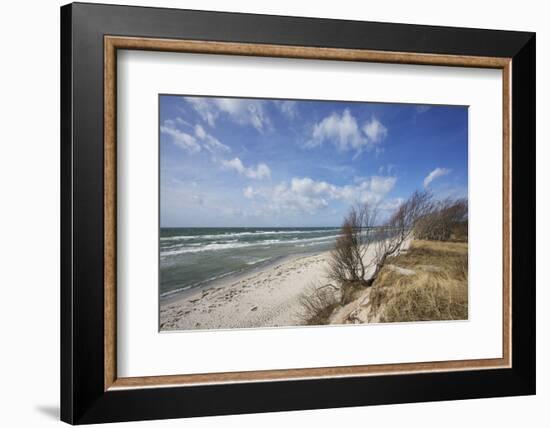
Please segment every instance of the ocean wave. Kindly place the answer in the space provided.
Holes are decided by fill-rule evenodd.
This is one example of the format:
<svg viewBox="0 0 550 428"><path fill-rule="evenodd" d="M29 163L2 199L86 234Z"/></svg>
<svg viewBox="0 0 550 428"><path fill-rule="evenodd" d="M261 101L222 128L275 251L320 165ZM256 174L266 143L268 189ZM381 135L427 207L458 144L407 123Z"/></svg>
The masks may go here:
<svg viewBox="0 0 550 428"><path fill-rule="evenodd" d="M327 232L326 233L337 231L340 229L325 229L303 230L299 230L293 231L289 230L273 231L261 231L239 232L227 232L218 234L200 235L183 235L167 237L161 237L160 241L178 241L182 240L205 239L207 240L216 239L237 238L245 236L253 236L276 235L286 235L317 233Z"/></svg>
<svg viewBox="0 0 550 428"><path fill-rule="evenodd" d="M165 257L188 253L199 253L209 251L216 251L232 249L256 247L275 245L293 245L300 247L309 246L332 242L338 235L332 235L322 237L308 238L297 240L286 240L274 239L261 241L247 242L219 243L208 243L201 246L195 246L187 245L182 247L174 248L167 251L163 250L161 253L161 257ZM310 243L310 245L300 245L300 244Z"/></svg>
<svg viewBox="0 0 550 428"><path fill-rule="evenodd" d="M296 246L302 248L304 247L308 247L316 245L332 243L333 242L332 238L331 240L322 241L309 243L301 244L300 244Z"/></svg>
<svg viewBox="0 0 550 428"><path fill-rule="evenodd" d="M160 297L163 298L169 297L171 295L176 294L189 289L198 287L205 284L213 281L219 279L223 278L230 275L235 274L240 272L240 270L237 270L228 272L209 278L205 280L201 281L188 285L164 292L160 294Z"/></svg>
<svg viewBox="0 0 550 428"><path fill-rule="evenodd" d="M248 265L253 265L267 261L271 259L271 257L266 257L268 258L263 258L256 260L245 263Z"/></svg>
<svg viewBox="0 0 550 428"><path fill-rule="evenodd" d="M165 298L171 295L176 294L189 289L197 285L195 284L191 284L193 285L189 285L172 290L161 293L160 296L161 298Z"/></svg>
<svg viewBox="0 0 550 428"><path fill-rule="evenodd" d="M176 249L182 248L182 244L180 243L175 243L177 244L167 245L163 245L162 248L162 252L168 251ZM219 244L229 244L238 242L237 238L230 240L223 240L215 241L208 243L208 245ZM196 243L185 243L184 245L188 246L189 247L200 247L206 244L203 242L198 242Z"/></svg>
<svg viewBox="0 0 550 428"><path fill-rule="evenodd" d="M161 252L161 257L181 254L188 253L195 253L207 251L217 251L221 250L241 248L251 246L247 243L228 243L224 244L218 243L211 243L202 246L192 247L187 246L176 249Z"/></svg>

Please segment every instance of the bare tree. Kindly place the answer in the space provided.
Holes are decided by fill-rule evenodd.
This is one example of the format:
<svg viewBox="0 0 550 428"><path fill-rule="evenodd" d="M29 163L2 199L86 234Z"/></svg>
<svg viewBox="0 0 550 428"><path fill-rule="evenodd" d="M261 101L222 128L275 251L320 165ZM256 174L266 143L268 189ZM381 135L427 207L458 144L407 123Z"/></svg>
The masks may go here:
<svg viewBox="0 0 550 428"><path fill-rule="evenodd" d="M467 237L468 203L467 199L445 199L436 203L431 211L417 221L415 228L415 237L419 239L436 240L445 241L450 239L453 234Z"/></svg>
<svg viewBox="0 0 550 428"><path fill-rule="evenodd" d="M378 211L376 206L366 204L356 204L351 208L342 225L340 235L337 239L329 261L329 278L339 284L342 288L342 296L347 295L347 286L371 286L386 262L387 258L397 254L404 242L410 238L413 233L416 222L421 218L428 216L432 209L431 194L426 191L415 191L406 201L401 204L382 227L375 227ZM374 264L374 271L367 280L366 276L370 269ZM367 257L369 250L374 247L374 256Z"/></svg>
<svg viewBox="0 0 550 428"><path fill-rule="evenodd" d="M374 242L376 233L374 228L377 215L377 210L376 206L366 203L354 205L345 218L341 228L341 234L336 240L335 247L331 252L331 256L329 260L329 277L333 280L342 285L347 283L358 284L364 283L370 261L365 261L365 257L369 249Z"/></svg>
<svg viewBox="0 0 550 428"><path fill-rule="evenodd" d="M305 314L303 321L308 323L321 324L329 322L337 305L343 306L358 299L364 291L363 287L372 286L390 257L397 255L403 248L405 242L413 237L417 239L436 239L445 240L458 234L467 235L468 204L466 199L433 201L431 192L425 191L415 191L407 200L400 204L383 225L376 225L378 211L376 206L365 204L354 204L344 219L340 234L330 255L328 276L334 282L313 288L301 296L300 300ZM467 278L467 266L462 268L463 276Z"/></svg>
<svg viewBox="0 0 550 428"><path fill-rule="evenodd" d="M385 263L388 257L395 255L401 249L403 244L412 236L416 224L418 220L428 215L432 211L433 207L431 192L423 191L415 191L407 200L400 205L381 230L380 236L376 239L375 260L376 265L373 273L370 278L366 281L366 286L371 286L374 282Z"/></svg>

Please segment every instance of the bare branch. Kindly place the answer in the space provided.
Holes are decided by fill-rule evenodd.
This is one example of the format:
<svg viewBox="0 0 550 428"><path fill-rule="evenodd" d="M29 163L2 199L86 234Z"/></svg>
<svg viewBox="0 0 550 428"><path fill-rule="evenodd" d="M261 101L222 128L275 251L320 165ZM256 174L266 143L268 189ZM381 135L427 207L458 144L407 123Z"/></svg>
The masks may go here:
<svg viewBox="0 0 550 428"><path fill-rule="evenodd" d="M367 282L369 286L374 282L385 263L388 257L395 255L401 249L403 245L413 234L415 225L419 219L424 217L432 211L433 207L431 193L424 191L415 191L407 200L400 205L384 226L383 230L384 236L377 240L375 253L376 265L374 272Z"/></svg>
<svg viewBox="0 0 550 428"><path fill-rule="evenodd" d="M419 239L447 241L453 237L462 239L467 238L468 204L467 199L446 199L433 205L433 209L428 213L419 219L415 225L415 237Z"/></svg>
<svg viewBox="0 0 550 428"><path fill-rule="evenodd" d="M337 239L329 261L329 277L340 284L347 282L358 283L364 282L367 271L371 261L364 259L376 237L374 230L377 215L377 207L366 203L352 206L341 227L341 234Z"/></svg>

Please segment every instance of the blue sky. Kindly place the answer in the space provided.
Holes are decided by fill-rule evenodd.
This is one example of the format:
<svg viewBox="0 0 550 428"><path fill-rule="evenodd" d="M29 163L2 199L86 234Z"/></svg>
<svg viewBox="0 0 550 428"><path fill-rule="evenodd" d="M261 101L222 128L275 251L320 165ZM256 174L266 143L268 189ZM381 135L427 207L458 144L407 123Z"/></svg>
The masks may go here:
<svg viewBox="0 0 550 428"><path fill-rule="evenodd" d="M467 197L468 133L468 109L462 106L427 106L423 105L318 101L193 97L160 95L160 214L162 227L270 227L339 226L350 205L356 202L369 202L378 206L381 220L416 189L430 189L436 198Z"/></svg>

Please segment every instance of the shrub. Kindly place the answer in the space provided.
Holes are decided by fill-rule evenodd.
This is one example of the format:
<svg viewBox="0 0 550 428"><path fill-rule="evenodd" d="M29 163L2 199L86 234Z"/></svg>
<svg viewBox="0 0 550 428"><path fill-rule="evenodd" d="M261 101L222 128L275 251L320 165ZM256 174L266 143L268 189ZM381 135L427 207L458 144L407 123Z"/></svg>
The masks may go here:
<svg viewBox="0 0 550 428"><path fill-rule="evenodd" d="M468 222L468 203L466 199L459 199L455 200L447 199L437 203L432 207L431 211L418 219L415 225L414 235L418 239L446 241L453 239L456 240L467 240Z"/></svg>
<svg viewBox="0 0 550 428"><path fill-rule="evenodd" d="M317 286L312 283L299 297L299 301L302 308L302 312L300 315L300 321L307 325L321 325L328 324L331 315L335 308L339 306L339 289L331 284L324 286Z"/></svg>
<svg viewBox="0 0 550 428"><path fill-rule="evenodd" d="M357 284L365 281L369 262L364 259L369 249L377 238L374 230L374 226L376 221L377 211L375 207L365 203L352 206L341 227L340 235L337 238L329 259L329 270L328 275L330 279L340 284L352 283Z"/></svg>

